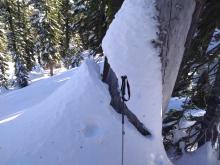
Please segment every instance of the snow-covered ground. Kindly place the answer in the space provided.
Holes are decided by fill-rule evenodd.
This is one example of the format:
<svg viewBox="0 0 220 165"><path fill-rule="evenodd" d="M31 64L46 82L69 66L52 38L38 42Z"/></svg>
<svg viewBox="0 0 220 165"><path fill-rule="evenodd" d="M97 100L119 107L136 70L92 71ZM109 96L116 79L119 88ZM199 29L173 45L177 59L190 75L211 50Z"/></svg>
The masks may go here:
<svg viewBox="0 0 220 165"><path fill-rule="evenodd" d="M188 153L183 155L180 159L174 162L175 165L219 165L220 163L220 161L217 160L218 155L217 154L213 149L210 143L207 143L198 150L192 153Z"/></svg>
<svg viewBox="0 0 220 165"><path fill-rule="evenodd" d="M171 158L174 165L198 165L196 164L203 165L219 165L220 161L216 159L218 158L218 156L216 151L213 147L212 149L211 143L208 142L203 146L197 150L197 146L195 151L190 153L184 153L182 157L181 158L176 160L172 158ZM174 138L175 141L179 140L181 137L186 136L186 132L183 130L195 124L197 122L190 119L192 117L201 117L205 115L206 111L201 109L189 109L185 110L183 107L188 99L184 97L180 98L176 97L174 97L170 99L169 106L169 110L184 111L183 113L183 117L181 118L175 131Z"/></svg>
<svg viewBox="0 0 220 165"><path fill-rule="evenodd" d="M45 70L41 67L38 65L37 65L31 69L33 70L29 72L28 77L29 84L32 84L38 81L39 80L47 78L51 77L50 76L50 72L49 70ZM14 87L15 74L14 63L12 62L8 62L8 68L7 73L9 81L9 89L7 90L2 88L2 90L0 87L0 95L4 93L7 93L18 89L20 89L15 86ZM54 68L54 75L57 75L67 70L63 67L60 68Z"/></svg>
<svg viewBox="0 0 220 165"><path fill-rule="evenodd" d="M110 98L107 86L101 82L99 69L98 65L88 59L80 68L73 69L53 77L40 80L25 88L13 91L0 96L0 105L1 109L0 114L0 164L9 165L46 165L50 164L57 165L89 165L116 165L121 163L121 117L109 106ZM156 139L142 137L130 123L126 121L125 150L125 165L164 164L164 157L160 153L161 148L152 149L152 141Z"/></svg>

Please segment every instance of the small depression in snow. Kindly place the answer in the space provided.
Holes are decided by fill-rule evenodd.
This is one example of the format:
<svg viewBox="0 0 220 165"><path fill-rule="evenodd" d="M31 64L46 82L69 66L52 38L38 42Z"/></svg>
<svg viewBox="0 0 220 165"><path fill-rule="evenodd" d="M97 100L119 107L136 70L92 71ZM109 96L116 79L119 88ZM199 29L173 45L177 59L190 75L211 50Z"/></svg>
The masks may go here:
<svg viewBox="0 0 220 165"><path fill-rule="evenodd" d="M82 130L83 135L87 138L97 137L101 135L101 131L98 123L94 121L90 120L85 122L83 127Z"/></svg>

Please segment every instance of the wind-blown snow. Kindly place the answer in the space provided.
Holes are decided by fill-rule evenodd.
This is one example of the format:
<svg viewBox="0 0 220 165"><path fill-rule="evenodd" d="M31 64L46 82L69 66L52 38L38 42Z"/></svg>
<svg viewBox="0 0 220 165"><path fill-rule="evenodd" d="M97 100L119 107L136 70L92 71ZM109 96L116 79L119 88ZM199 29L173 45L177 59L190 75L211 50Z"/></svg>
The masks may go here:
<svg viewBox="0 0 220 165"><path fill-rule="evenodd" d="M157 39L157 34L158 30L157 27L158 23L156 19L157 14L154 0L125 0L120 10L116 15L116 17L110 26L104 39L102 44L105 55L109 58L109 62L119 79L123 75L127 75L131 88L131 100L127 104L130 110L133 111L152 133L154 137L143 147L150 148L149 152L164 157L160 164L169 164L169 160L166 158L166 154L163 148L161 132L162 122L161 116L162 110L162 84L161 63L159 55L159 50L153 47L152 41ZM150 162L154 159L149 153L145 155L146 162ZM125 164L129 163L129 157L125 156ZM128 141L127 144L131 144L133 142Z"/></svg>
<svg viewBox="0 0 220 165"><path fill-rule="evenodd" d="M87 60L81 67L63 73L54 77L40 80L25 88L8 93L0 96L0 105L1 109L0 114L0 164L5 165L85 165L119 165L121 162L121 117L114 111L110 105L110 97L107 86L101 81L99 67L96 63L90 60ZM158 154L160 148L152 149L150 145L152 139L148 139L139 134L135 128L126 120L125 148L126 164L127 165L163 164L164 155ZM158 153L153 151L158 149ZM147 159L151 156L151 160Z"/></svg>

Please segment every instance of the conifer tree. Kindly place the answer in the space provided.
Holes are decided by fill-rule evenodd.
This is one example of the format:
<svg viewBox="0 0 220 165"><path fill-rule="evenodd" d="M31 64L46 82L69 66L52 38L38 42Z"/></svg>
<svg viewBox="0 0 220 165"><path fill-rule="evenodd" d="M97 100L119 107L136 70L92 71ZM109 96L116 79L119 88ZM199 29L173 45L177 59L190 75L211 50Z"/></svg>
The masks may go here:
<svg viewBox="0 0 220 165"><path fill-rule="evenodd" d="M102 53L101 43L103 38L104 37L108 27L114 18L114 16L118 10L119 10L123 2L123 0L115 0L111 1L101 0L75 0L73 6L74 10L74 14L73 15L75 19L75 22L73 26L73 31L77 32L79 34L82 44L84 50L91 50L95 52L93 53Z"/></svg>
<svg viewBox="0 0 220 165"><path fill-rule="evenodd" d="M28 4L24 2L26 1L24 0L20 1L17 1L19 22L18 23L17 25L19 30L20 41L20 45L22 56L24 57L25 63L27 67L28 71L31 71L33 66L35 65L34 51L33 47L34 47L33 37L33 33L31 33L31 26L29 20L28 21L30 12L28 8Z"/></svg>
<svg viewBox="0 0 220 165"><path fill-rule="evenodd" d="M4 32L1 28L1 25L0 28L0 88L2 87L7 88L7 76L6 72L8 68L6 55L6 48L5 43L6 45L5 41L6 42L4 34ZM1 19L0 17L0 21L1 23Z"/></svg>
<svg viewBox="0 0 220 165"><path fill-rule="evenodd" d="M79 1L74 1L74 15L76 22L73 27L73 30L77 32L80 36L83 46L84 50L90 50L101 53L102 51L101 46L101 42L104 36L107 29L106 14L106 2L102 0L95 0L91 1L87 0L83 1L81 0L77 0Z"/></svg>
<svg viewBox="0 0 220 165"><path fill-rule="evenodd" d="M8 70L8 66L6 62L7 62L6 51L7 47L6 46L7 42L6 44L6 39L4 27L5 26L4 23L4 15L5 11L3 7L3 3L1 1L0 3L0 7L1 5L0 9L2 12L0 14L0 88L4 87L5 89L7 86L7 76L6 71Z"/></svg>
<svg viewBox="0 0 220 165"><path fill-rule="evenodd" d="M52 77L53 73L53 68L55 63L58 58L57 54L55 53L57 52L56 45L56 33L55 31L56 27L56 23L54 19L53 20L52 7L47 3L50 1L38 0L31 0L30 3L34 8L34 9L33 13L31 17L32 27L35 28L37 36L36 37L36 48L38 53L44 64L45 65L47 65L50 69L50 74Z"/></svg>
<svg viewBox="0 0 220 165"><path fill-rule="evenodd" d="M13 60L15 64L15 68L16 84L20 87L24 87L28 85L28 76L27 69L25 63L24 57L22 55L22 50L20 40L21 42L21 37L20 37L22 29L21 28L20 24L21 20L20 17L21 13L19 3L17 0L16 2L12 0L6 0L4 4L4 20L6 24L7 34L7 40L8 50L12 56Z"/></svg>
<svg viewBox="0 0 220 165"><path fill-rule="evenodd" d="M60 3L60 8L58 12L59 12L59 21L58 19L60 26L61 31L60 40L60 45L59 49L60 55L61 56L64 63L67 68L71 65L72 59L74 53L73 49L70 48L71 41L72 37L71 28L71 24L73 23L72 14L72 2L71 4L70 0L61 0Z"/></svg>

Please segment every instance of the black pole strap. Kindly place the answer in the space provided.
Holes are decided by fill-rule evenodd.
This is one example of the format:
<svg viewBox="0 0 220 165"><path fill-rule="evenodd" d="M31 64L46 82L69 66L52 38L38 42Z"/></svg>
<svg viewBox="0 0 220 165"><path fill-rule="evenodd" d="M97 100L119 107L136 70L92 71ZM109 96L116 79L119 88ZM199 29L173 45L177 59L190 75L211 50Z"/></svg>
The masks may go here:
<svg viewBox="0 0 220 165"><path fill-rule="evenodd" d="M125 101L129 101L130 99L130 94L131 96L130 91L130 86L128 81L127 76L121 76L122 82L121 88L122 100ZM127 98L125 97L126 93L126 88L127 90L127 96L128 94Z"/></svg>

